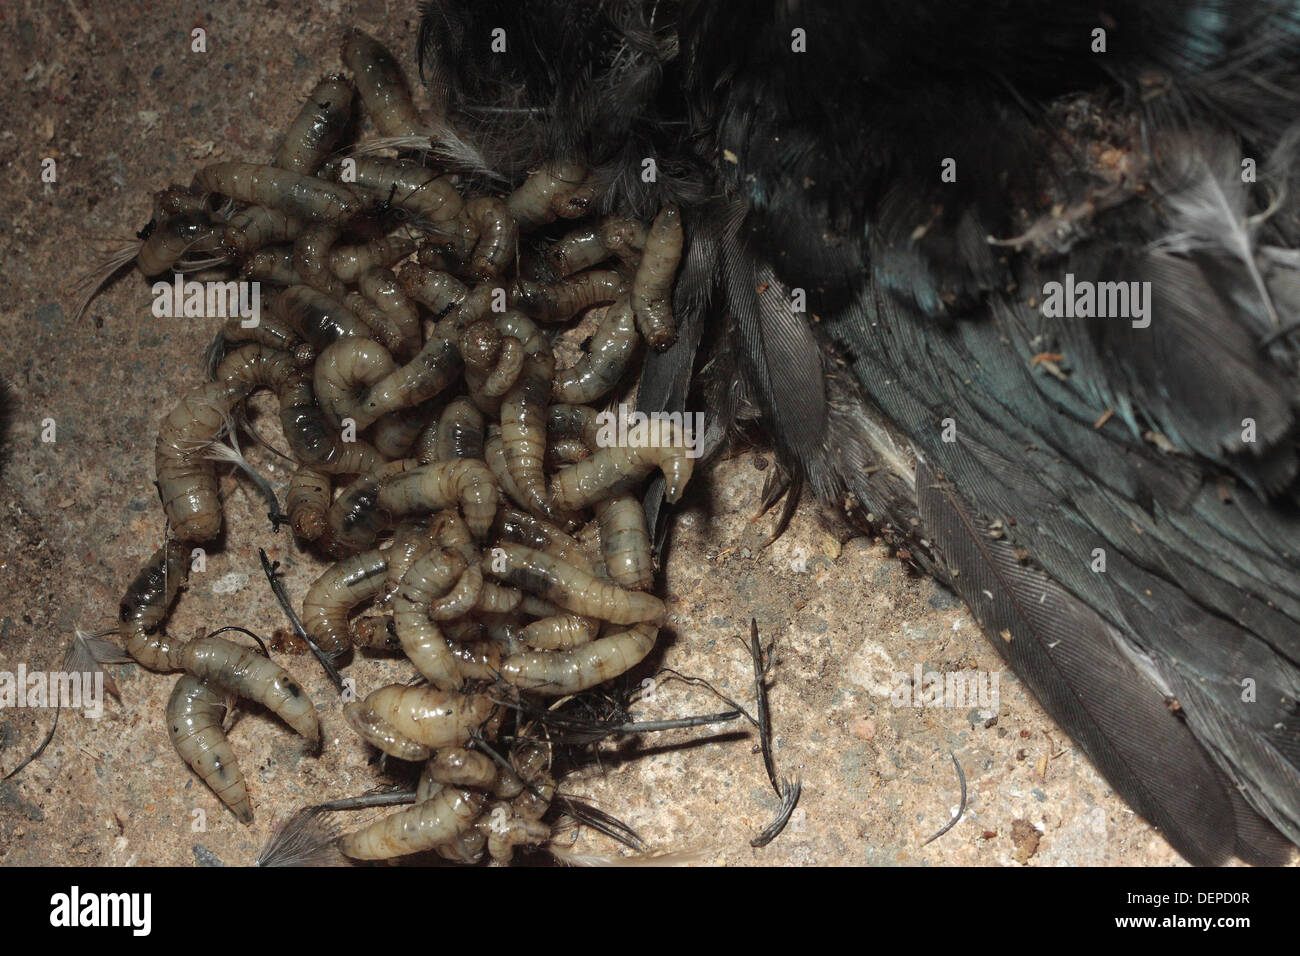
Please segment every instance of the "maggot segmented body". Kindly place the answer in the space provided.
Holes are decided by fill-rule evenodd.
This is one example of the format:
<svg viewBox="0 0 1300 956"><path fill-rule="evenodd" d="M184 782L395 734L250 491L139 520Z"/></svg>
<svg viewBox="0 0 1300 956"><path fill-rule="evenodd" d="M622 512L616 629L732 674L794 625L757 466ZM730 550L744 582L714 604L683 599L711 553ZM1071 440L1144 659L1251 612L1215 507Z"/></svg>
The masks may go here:
<svg viewBox="0 0 1300 956"><path fill-rule="evenodd" d="M627 298L621 297L605 313L588 347L588 354L571 367L556 374L553 390L555 400L566 403L587 404L609 393L622 378L635 352L639 339L630 302Z"/></svg>
<svg viewBox="0 0 1300 956"><path fill-rule="evenodd" d="M416 441L425 429L433 424L435 400L431 399L416 406L401 409L382 417L376 422L372 431L373 444L381 454L390 459L413 457L413 451Z"/></svg>
<svg viewBox="0 0 1300 956"><path fill-rule="evenodd" d="M580 615L568 614L561 614L541 618L530 623L523 628L521 639L531 647L540 650L567 650L587 644L596 638L599 627L598 622Z"/></svg>
<svg viewBox="0 0 1300 956"><path fill-rule="evenodd" d="M285 509L295 534L307 541L314 541L324 533L327 512L330 504L331 483L328 473L301 464L294 472L285 499Z"/></svg>
<svg viewBox="0 0 1300 956"><path fill-rule="evenodd" d="M579 542L557 525L535 515L515 508L501 507L493 527L493 534L502 541L511 542L546 553L589 574L593 573L592 561Z"/></svg>
<svg viewBox="0 0 1300 956"><path fill-rule="evenodd" d="M254 252L270 245L294 241L303 228L303 221L276 209L253 205L236 212L225 225L223 243L228 250L241 257L249 256Z"/></svg>
<svg viewBox="0 0 1300 956"><path fill-rule="evenodd" d="M222 719L227 709L223 698L200 679L190 674L182 674L178 679L167 704L165 714L170 738L177 752L242 823L252 823L253 811L243 776L238 766L233 749L222 728Z"/></svg>
<svg viewBox="0 0 1300 956"><path fill-rule="evenodd" d="M430 608L430 617L436 621L452 621L463 617L475 609L484 584L482 574L477 567L470 565L463 573L452 590L442 597L435 599Z"/></svg>
<svg viewBox="0 0 1300 956"><path fill-rule="evenodd" d="M303 174L314 174L339 141L351 119L354 87L342 74L330 74L319 81L309 94L300 111L291 124L271 165Z"/></svg>
<svg viewBox="0 0 1300 956"><path fill-rule="evenodd" d="M388 268L416 252L417 243L405 235L394 234L358 244L335 245L330 251L330 267L336 277L345 282L356 282L369 270Z"/></svg>
<svg viewBox="0 0 1300 956"><path fill-rule="evenodd" d="M243 266L243 273L248 279L285 286L302 284L304 280L296 270L294 260L294 249L290 246L273 246L268 248L259 249L246 259Z"/></svg>
<svg viewBox="0 0 1300 956"><path fill-rule="evenodd" d="M456 459L482 459L484 454L484 418L472 402L462 397L449 403L439 418L435 429L430 432L431 440L422 439L417 447L417 457L424 463L436 460L446 461Z"/></svg>
<svg viewBox="0 0 1300 956"><path fill-rule="evenodd" d="M502 543L490 550L483 558L482 571L577 614L623 624L662 620L665 611L662 601L650 594L626 590L600 581L591 575L546 553L512 543Z"/></svg>
<svg viewBox="0 0 1300 956"><path fill-rule="evenodd" d="M643 623L568 651L544 651L526 652L509 657L502 663L502 677L515 686L549 696L572 694L612 679L628 671L646 657L654 645L658 627Z"/></svg>
<svg viewBox="0 0 1300 956"><path fill-rule="evenodd" d="M243 162L223 162L204 167L195 177L200 188L245 202L278 210L294 218L316 221L343 222L362 211L369 204L353 190L344 185L276 167Z"/></svg>
<svg viewBox="0 0 1300 956"><path fill-rule="evenodd" d="M315 399L313 387L308 373L298 369L287 379L280 393L280 417L285 436L294 455L298 460L328 474L361 474L371 471L384 460L371 445L362 441L344 442L338 430L328 424Z"/></svg>
<svg viewBox="0 0 1300 956"><path fill-rule="evenodd" d="M382 135L387 137L420 135L424 125L413 102L410 89L401 68L388 50L374 38L355 27L345 34L341 47L342 59L353 74L366 111Z"/></svg>
<svg viewBox="0 0 1300 956"><path fill-rule="evenodd" d="M370 387L392 373L397 366L388 350L372 339L357 336L339 339L324 349L320 354L315 365L313 379L314 392L327 421L336 426L345 418L357 419L363 406Z"/></svg>
<svg viewBox="0 0 1300 956"><path fill-rule="evenodd" d="M413 762L427 760L432 753L429 748L408 739L380 717L369 705L362 701L351 701L343 707L345 719L361 738L390 756Z"/></svg>
<svg viewBox="0 0 1300 956"><path fill-rule="evenodd" d="M650 229L632 287L631 302L638 328L648 344L658 350L666 350L676 339L676 331L671 302L672 287L682 253L684 238L681 214L676 206L670 205L660 211Z"/></svg>
<svg viewBox="0 0 1300 956"><path fill-rule="evenodd" d="M444 462L435 462L411 469L389 481L379 489L378 505L391 515L398 516L459 506L472 532L481 539L486 534L495 517L499 494L490 471L482 462L470 458Z"/></svg>
<svg viewBox="0 0 1300 956"><path fill-rule="evenodd" d="M314 705L299 683L280 666L250 649L219 637L209 636L196 639L182 646L173 656L173 664L206 682L261 704L279 716L314 748L320 745L320 726Z"/></svg>
<svg viewBox="0 0 1300 956"><path fill-rule="evenodd" d="M355 175L355 184L377 201L387 200L393 206L406 211L417 218L435 226L455 219L463 209L463 200L449 178L411 161L376 157L359 157L349 160L349 168Z"/></svg>
<svg viewBox="0 0 1300 956"><path fill-rule="evenodd" d="M364 860L385 859L430 850L452 842L472 828L486 801L486 797L475 791L446 787L431 798L383 818L355 833L345 836L339 844L341 851L351 858Z"/></svg>
<svg viewBox="0 0 1300 956"><path fill-rule="evenodd" d="M333 296L306 285L296 285L285 289L277 295L272 307L272 316L295 331L300 337L320 349L341 338L348 337L370 337L370 330L343 302Z"/></svg>
<svg viewBox="0 0 1300 956"><path fill-rule="evenodd" d="M372 385L366 394L357 416L358 427L364 427L383 415L421 403L438 394L450 385L459 374L463 366L454 342L435 333L429 337L421 351L407 363Z"/></svg>
<svg viewBox="0 0 1300 956"><path fill-rule="evenodd" d="M381 592L388 569L387 554L378 550L370 550L335 563L312 584L303 601L302 616L303 627L322 650L335 655L344 653L352 644L347 616L353 608Z"/></svg>
<svg viewBox="0 0 1300 956"><path fill-rule="evenodd" d="M545 448L547 414L555 363L550 344L531 321L519 313L507 312L496 317L498 331L522 341L525 354L523 367L514 384L502 398L500 410L501 434L507 468L528 509L546 517L556 516L547 492L543 468Z"/></svg>
<svg viewBox="0 0 1300 956"><path fill-rule="evenodd" d="M652 552L644 510L639 499L632 495L619 495L596 504L595 509L600 531L601 550L608 576L616 583L625 588L636 590L648 590L653 586L654 572Z"/></svg>
<svg viewBox="0 0 1300 956"><path fill-rule="evenodd" d="M563 278L582 271L598 264L609 258L611 253L602 240L599 226L587 225L580 227L557 241L547 250L546 261L559 277Z"/></svg>
<svg viewBox="0 0 1300 956"><path fill-rule="evenodd" d="M199 542L210 541L221 532L222 512L217 486L215 463L208 455L210 447L230 423L233 407L249 393L249 386L238 382L212 382L190 390L160 423L155 450L155 468L160 496L170 525L181 540Z"/></svg>
<svg viewBox="0 0 1300 956"><path fill-rule="evenodd" d="M401 338L401 343L395 350L396 354L408 357L419 351L421 343L421 329L417 307L396 276L390 269L380 266L369 269L359 277L358 283L361 294L381 312L389 324L396 328Z"/></svg>
<svg viewBox="0 0 1300 956"><path fill-rule="evenodd" d="M666 481L665 496L672 503L679 499L692 473L694 460L681 429L672 420L648 419L629 429L627 444L599 448L591 457L556 474L551 480L551 494L556 506L573 509L584 507L609 497L629 491L657 467L663 472Z"/></svg>
<svg viewBox="0 0 1300 956"><path fill-rule="evenodd" d="M424 686L390 685L370 692L365 703L382 719L407 738L432 749L461 746L470 740L472 733L492 716L495 706L489 697L481 694L468 694Z"/></svg>
<svg viewBox="0 0 1300 956"><path fill-rule="evenodd" d="M588 270L550 284L544 284L523 280L516 282L511 304L543 322L555 322L564 321L594 306L616 301L624 292L623 278L616 272L611 270Z"/></svg>
<svg viewBox="0 0 1300 956"><path fill-rule="evenodd" d="M626 263L635 263L639 261L648 236L647 227L635 220L614 216L608 216L599 224L599 236L603 247Z"/></svg>
<svg viewBox="0 0 1300 956"><path fill-rule="evenodd" d="M119 632L127 651L140 663L154 670L163 671L173 670L172 658L179 644L167 636L164 625L172 601L189 574L188 551L180 542L171 540L153 554L129 585L119 605Z"/></svg>
<svg viewBox="0 0 1300 956"><path fill-rule="evenodd" d="M421 776L421 781L459 787L469 787L490 792L495 785L499 774L499 767L486 755L460 747L446 747L439 750L426 764Z"/></svg>
<svg viewBox="0 0 1300 956"><path fill-rule="evenodd" d="M502 276L514 262L517 254L518 227L506 203L495 197L483 196L470 200L465 206L461 216L472 223L477 238L472 250L469 266L470 275L481 280Z"/></svg>
<svg viewBox="0 0 1300 956"><path fill-rule="evenodd" d="M320 540L321 546L334 556L354 554L370 546L380 531L391 523L392 514L380 501L380 492L384 485L417 468L415 459L400 459L379 465L347 486L331 506L327 514L326 531Z"/></svg>
<svg viewBox="0 0 1300 956"><path fill-rule="evenodd" d="M464 678L445 636L429 618L427 610L430 603L450 590L468 565L464 557L456 549L437 548L416 559L404 575L391 599L394 625L403 650L419 672L435 686L443 690L456 690L462 685Z"/></svg>
<svg viewBox="0 0 1300 956"><path fill-rule="evenodd" d="M183 256L195 246L204 242L218 232L207 214L201 211L174 215L155 227L147 239L142 242L135 259L142 274L151 277L170 271Z"/></svg>
<svg viewBox="0 0 1300 956"><path fill-rule="evenodd" d="M340 225L333 223L312 223L301 231L294 243L293 262L295 273L301 277L302 283L336 299L341 300L347 293L346 285L334 275L330 267L330 254L342 231Z"/></svg>
<svg viewBox="0 0 1300 956"><path fill-rule="evenodd" d="M588 170L580 164L552 164L530 174L523 184L510 195L507 206L522 230L529 230L553 221L557 218L576 218L584 215L594 196L594 190L585 184Z"/></svg>

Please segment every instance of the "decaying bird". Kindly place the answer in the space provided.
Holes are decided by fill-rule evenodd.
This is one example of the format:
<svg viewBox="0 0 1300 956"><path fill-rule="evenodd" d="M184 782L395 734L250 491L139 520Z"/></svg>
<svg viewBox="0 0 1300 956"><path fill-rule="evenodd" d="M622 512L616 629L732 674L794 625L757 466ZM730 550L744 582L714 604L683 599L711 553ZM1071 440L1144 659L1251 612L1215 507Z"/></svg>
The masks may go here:
<svg viewBox="0 0 1300 956"><path fill-rule="evenodd" d="M436 147L461 175L514 185L545 162L585 165L600 211L649 218L668 202L681 207L687 247L672 299L677 341L647 359L637 400L644 411L710 410L705 450L716 453L742 425L757 424L777 448L792 501L805 486L960 594L994 645L1119 792L1192 863L1283 861L1300 838L1300 175L1300 4L1292 0L1036 0L704 3L477 0L427 4L418 37L423 77L449 111ZM658 488L646 506L663 526Z"/></svg>

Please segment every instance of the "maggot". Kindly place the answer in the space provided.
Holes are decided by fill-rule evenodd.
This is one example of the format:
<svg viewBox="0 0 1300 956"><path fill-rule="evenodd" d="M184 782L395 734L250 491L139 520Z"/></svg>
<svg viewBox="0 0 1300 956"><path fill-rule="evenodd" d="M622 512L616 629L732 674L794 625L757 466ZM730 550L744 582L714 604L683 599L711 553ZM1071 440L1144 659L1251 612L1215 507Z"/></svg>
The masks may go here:
<svg viewBox="0 0 1300 956"><path fill-rule="evenodd" d="M274 166L305 174L313 174L332 151L347 128L352 115L353 85L343 76L337 73L328 75L319 81L309 94L303 106L291 124L272 162Z"/></svg>
<svg viewBox="0 0 1300 956"><path fill-rule="evenodd" d="M341 338L348 337L370 337L370 329L337 298L307 285L296 285L287 288L277 295L272 306L272 316L295 331L298 336L320 349Z"/></svg>
<svg viewBox="0 0 1300 956"><path fill-rule="evenodd" d="M522 230L527 231L559 218L576 218L584 215L594 196L594 190L585 184L587 169L580 164L554 164L535 171L508 197L508 208Z"/></svg>
<svg viewBox="0 0 1300 956"><path fill-rule="evenodd" d="M486 534L495 517L499 494L490 472L482 462L472 459L459 459L446 462L435 462L411 469L389 481L379 489L378 506L394 516L430 511L438 511L459 504L463 515L472 532L480 539Z"/></svg>
<svg viewBox="0 0 1300 956"><path fill-rule="evenodd" d="M671 420L649 419L629 428L627 445L601 447L589 458L565 469L552 477L550 488L553 502L559 507L577 509L630 490L656 467L662 469L666 481L665 496L672 503L679 499L692 473L694 460L679 427Z"/></svg>
<svg viewBox="0 0 1300 956"><path fill-rule="evenodd" d="M345 418L357 418L371 386L391 374L397 366L388 350L373 339L358 336L339 339L324 349L320 354L315 365L313 376L314 391L322 411L331 424L337 425Z"/></svg>
<svg viewBox="0 0 1300 956"><path fill-rule="evenodd" d="M500 410L501 434L507 468L528 509L546 517L555 516L548 494L543 470L547 414L555 363L550 344L530 320L517 312L506 312L496 318L497 329L504 335L512 336L522 342L525 354L523 367L514 384L502 398Z"/></svg>
<svg viewBox="0 0 1300 956"><path fill-rule="evenodd" d="M190 674L183 674L178 678L166 707L165 716L171 741L177 752L242 823L252 823L253 811L242 773L238 766L233 749L222 728L222 718L227 710L224 700L201 680Z"/></svg>
<svg viewBox="0 0 1300 956"><path fill-rule="evenodd" d="M363 701L354 701L345 704L343 710L345 719L361 738L390 756L413 762L427 760L431 753L429 748L408 739L376 714L373 709Z"/></svg>
<svg viewBox="0 0 1300 956"><path fill-rule="evenodd" d="M391 601L394 625L403 650L419 672L435 686L443 690L456 690L463 684L463 677L448 642L440 630L428 617L427 608L431 602L449 591L466 567L465 558L455 549L438 548L414 561L403 577Z"/></svg>
<svg viewBox="0 0 1300 956"><path fill-rule="evenodd" d="M642 623L569 651L538 651L521 653L507 658L502 665L502 677L515 686L550 696L572 694L612 679L628 671L646 657L654 645L658 628L652 624Z"/></svg>
<svg viewBox="0 0 1300 956"><path fill-rule="evenodd" d="M512 543L502 543L492 548L482 559L482 570L514 586L537 595L574 613L622 624L661 620L665 612L662 601L650 594L627 590L599 581L591 575L546 553Z"/></svg>
<svg viewBox="0 0 1300 956"><path fill-rule="evenodd" d="M223 237L224 246L242 259L269 245L293 241L303 228L303 221L276 209L253 205L236 212L226 224Z"/></svg>
<svg viewBox="0 0 1300 956"><path fill-rule="evenodd" d="M653 586L654 572L652 552L644 510L639 498L625 493L597 503L595 509L600 531L601 550L607 573L614 582L625 588L636 590L648 590Z"/></svg>
<svg viewBox="0 0 1300 956"><path fill-rule="evenodd" d="M299 461L329 474L361 474L371 471L384 460L369 443L362 441L343 442L338 430L328 425L316 401L309 373L298 369L286 380L280 393L280 415L283 431L292 452Z"/></svg>
<svg viewBox="0 0 1300 956"><path fill-rule="evenodd" d="M355 175L355 184L376 201L388 200L392 206L404 210L417 219L436 227L456 218L462 212L464 201L449 178L411 161L378 157L349 157L347 169Z"/></svg>
<svg viewBox="0 0 1300 956"><path fill-rule="evenodd" d="M358 832L345 836L338 845L344 854L355 859L386 859L429 850L454 841L472 828L486 801L486 796L474 791L446 787L429 799L376 821Z"/></svg>
<svg viewBox="0 0 1300 956"><path fill-rule="evenodd" d="M371 550L342 560L334 564L311 585L302 603L302 620L304 628L319 647L327 653L337 655L346 651L352 644L347 617L353 608L381 592L388 569L387 555L379 550Z"/></svg>
<svg viewBox="0 0 1300 956"><path fill-rule="evenodd" d="M414 741L432 749L460 746L469 741L472 733L492 715L496 705L484 694L470 694L424 686L390 685L377 689L368 695L365 702L380 718L386 721L399 733Z"/></svg>
<svg viewBox="0 0 1300 956"><path fill-rule="evenodd" d="M237 382L212 382L190 390L175 408L166 415L160 424L155 449L155 469L160 497L170 525L183 541L208 542L220 533L222 516L214 461L207 457L209 447L220 436L231 420L232 408L249 393L248 385Z"/></svg>
<svg viewBox="0 0 1300 956"><path fill-rule="evenodd" d="M546 323L564 321L596 305L615 302L624 292L623 278L614 270L592 270L582 272L551 284L544 284L522 279L516 282L510 304L540 321Z"/></svg>
<svg viewBox="0 0 1300 956"><path fill-rule="evenodd" d="M406 258L415 252L417 245L414 240L404 235L394 234L358 244L335 245L330 252L330 267L336 277L345 282L355 282L368 270L388 268Z"/></svg>
<svg viewBox="0 0 1300 956"><path fill-rule="evenodd" d="M299 465L292 476L285 499L285 509L295 534L307 541L314 541L324 532L326 513L329 507L331 486L329 474L305 465Z"/></svg>
<svg viewBox="0 0 1300 956"><path fill-rule="evenodd" d="M469 274L476 279L485 280L501 276L514 263L517 251L518 229L513 215L505 202L495 197L483 196L470 200L460 215L473 225L477 238L472 250L469 265Z"/></svg>
<svg viewBox="0 0 1300 956"><path fill-rule="evenodd" d="M339 225L332 223L312 223L302 230L294 242L293 260L294 270L304 284L336 299L342 299L347 293L346 285L331 271L330 254L342 231Z"/></svg>
<svg viewBox="0 0 1300 956"><path fill-rule="evenodd" d="M223 162L208 166L199 171L195 181L203 189L241 201L275 209L295 218L316 221L343 222L362 211L368 202L347 186L289 170L245 162Z"/></svg>
<svg viewBox="0 0 1300 956"><path fill-rule="evenodd" d="M170 539L163 547L157 550L128 586L119 606L119 632L126 650L142 665L157 671L173 670L172 659L178 646L167 634L164 625L171 604L188 574L188 553L180 542Z"/></svg>
<svg viewBox="0 0 1300 956"><path fill-rule="evenodd" d="M590 342L587 354L570 368L558 372L555 377L553 392L555 399L562 403L587 404L609 393L622 378L638 344L639 339L629 299L621 297L607 310Z"/></svg>
<svg viewBox="0 0 1300 956"><path fill-rule="evenodd" d="M663 208L652 223L632 287L631 302L638 329L651 347L661 351L669 347L676 339L676 330L671 301L672 287L682 253L684 239L681 213L674 204Z"/></svg>
<svg viewBox="0 0 1300 956"><path fill-rule="evenodd" d="M387 137L421 135L424 125L411 97L411 92L401 68L392 55L382 44L361 30L353 28L346 33L341 45L341 57L353 74L366 111L381 134Z"/></svg>

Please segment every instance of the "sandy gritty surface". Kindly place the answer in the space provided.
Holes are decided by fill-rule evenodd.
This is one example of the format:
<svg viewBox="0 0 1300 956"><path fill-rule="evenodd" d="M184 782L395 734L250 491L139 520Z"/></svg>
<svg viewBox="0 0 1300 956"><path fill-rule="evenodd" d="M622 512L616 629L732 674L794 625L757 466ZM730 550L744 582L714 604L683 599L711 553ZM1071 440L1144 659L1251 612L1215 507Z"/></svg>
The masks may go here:
<svg viewBox="0 0 1300 956"><path fill-rule="evenodd" d="M128 272L74 324L71 286L110 242L128 239L147 220L150 193L215 160L264 160L318 76L339 66L338 37L351 24L377 33L410 69L416 4L411 2L168 4L164 15L136 3L18 2L0 7L0 161L8 186L0 200L0 369L15 399L0 515L0 670L57 668L74 631L110 628L122 590L163 537L163 518L151 482L156 422L183 388L202 380L201 353L213 334L211 321L154 319L146 281ZM666 667L703 678L749 707L754 692L746 638L750 616L779 648L771 695L777 767L803 781L803 797L787 832L764 850L748 845L777 808L752 732L679 731L605 747L601 764L562 781L634 827L657 849L693 850L696 859L714 864L1056 865L1177 863L1165 841L1125 806L1003 666L959 602L927 580L909 577L883 547L802 505L787 535L765 551L756 549L772 517L752 522L767 456L751 449L700 476L676 525L661 585L672 613L657 652L635 677ZM232 866L251 863L276 818L310 802L354 794L386 781L341 717L341 704L314 662L306 655L279 658L301 679L321 712L328 743L321 757L305 757L291 731L260 710L244 710L231 734L258 816L242 827L174 754L161 715L175 678L124 665L110 669L122 693L97 720L66 712L48 749L15 779L0 785L0 862L11 864L190 865L206 853ZM285 624L257 565L259 545L286 566L289 591L299 598L324 564L268 528L246 486L225 479L227 535L177 603L169 628L185 638L230 623L269 633ZM998 710L893 706L887 691L919 664L922 670L999 676ZM9 772L45 736L51 710L0 710L0 776ZM666 681L636 714L653 719L723 709L702 689ZM406 672L401 662L363 656L348 671L364 689ZM921 845L957 808L958 785L950 754L964 767L969 793L965 819L937 842ZM189 53L189 32L199 25L208 33L208 53ZM608 839L582 831L581 850L611 853ZM55 157L59 182L40 183L40 162ZM39 440L44 419L56 421L57 442ZM270 470L271 456L254 452L254 462Z"/></svg>

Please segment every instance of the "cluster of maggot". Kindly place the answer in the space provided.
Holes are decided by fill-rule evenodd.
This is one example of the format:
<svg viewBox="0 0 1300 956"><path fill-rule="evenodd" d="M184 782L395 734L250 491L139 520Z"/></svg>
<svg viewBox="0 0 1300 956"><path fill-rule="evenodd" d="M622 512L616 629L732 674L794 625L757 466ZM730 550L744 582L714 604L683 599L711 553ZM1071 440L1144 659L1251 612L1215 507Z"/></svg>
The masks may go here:
<svg viewBox="0 0 1300 956"><path fill-rule="evenodd" d="M675 336L669 301L682 244L680 215L668 206L650 223L587 214L595 195L578 164L539 168L509 195L474 194L459 177L408 151L395 158L341 143L358 97L385 142L412 143L424 128L399 65L377 41L355 29L345 36L342 56L352 76L329 75L313 90L270 165L225 161L200 170L190 188L172 186L157 195L152 226L130 251L147 277L221 263L237 265L246 279L279 288L259 322L228 318L209 353L209 381L188 391L160 423L154 464L169 537L128 588L120 606L120 631L130 655L153 671L183 671L167 706L168 729L177 751L242 822L252 821L252 803L221 722L227 694L258 701L317 747L321 736L316 709L297 680L267 657L216 634L177 644L162 626L188 571L189 549L218 538L224 524L215 468L252 392L267 388L278 398L280 423L295 466L282 514L302 544L336 561L307 592L300 615L307 636L327 659L342 666L355 646L403 652L423 680L382 687L344 705L346 719L361 737L394 759L424 762L414 804L337 841L344 854L355 859L385 858L430 850L457 861L508 860L517 846L543 844L551 835L545 817L555 794L550 751L504 700L545 699L584 691L627 672L651 652L666 607L653 593L654 564L638 488L657 467L674 502L690 477L693 460L675 423L652 423L635 447L602 447L596 405L625 380L638 346L666 348ZM547 325L566 323L595 306L607 306L585 353L571 368L558 369ZM589 552L577 532L594 513L600 545ZM510 740L504 758L490 744Z"/></svg>

